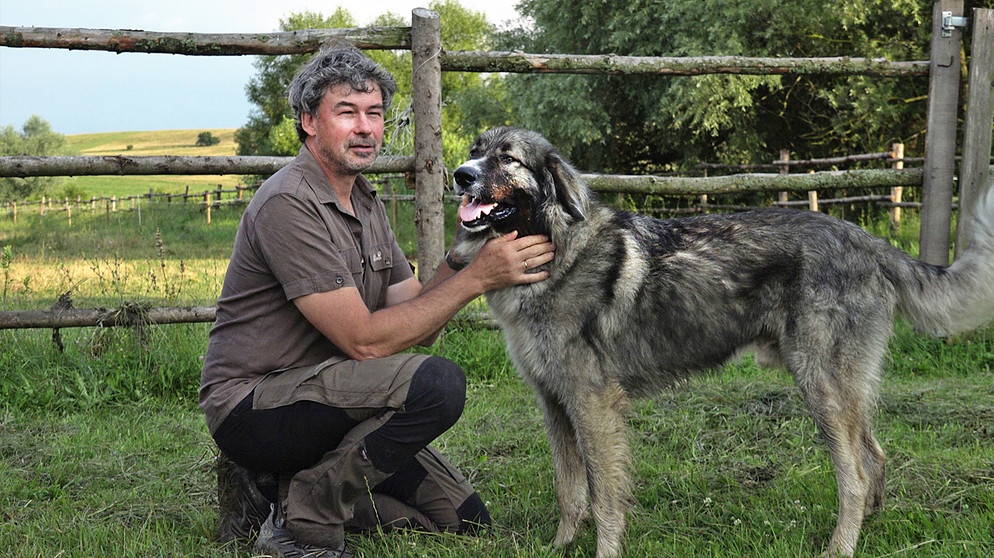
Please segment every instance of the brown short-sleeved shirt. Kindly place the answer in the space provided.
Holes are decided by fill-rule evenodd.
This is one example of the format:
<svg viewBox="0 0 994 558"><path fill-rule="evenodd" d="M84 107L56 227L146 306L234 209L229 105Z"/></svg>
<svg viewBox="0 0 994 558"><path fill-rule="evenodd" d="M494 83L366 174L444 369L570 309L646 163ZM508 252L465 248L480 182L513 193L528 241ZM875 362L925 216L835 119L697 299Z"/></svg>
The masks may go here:
<svg viewBox="0 0 994 558"><path fill-rule="evenodd" d="M199 400L211 432L215 431L234 406L248 395L268 373L278 370L315 364L344 353L312 326L291 301L296 297L347 287L356 287L371 312L385 306L387 287L414 276L395 239L385 211L368 180L358 176L351 199L355 217L344 212L318 164L305 146L295 160L272 176L257 191L241 219L218 304L215 324L211 331L202 373Z"/></svg>

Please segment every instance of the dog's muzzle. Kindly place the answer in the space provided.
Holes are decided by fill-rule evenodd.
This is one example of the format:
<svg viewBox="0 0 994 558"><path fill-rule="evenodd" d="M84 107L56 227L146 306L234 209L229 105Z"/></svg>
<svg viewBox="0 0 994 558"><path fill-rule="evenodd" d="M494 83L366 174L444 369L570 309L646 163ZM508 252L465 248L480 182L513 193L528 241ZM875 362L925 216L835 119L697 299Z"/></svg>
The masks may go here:
<svg viewBox="0 0 994 558"><path fill-rule="evenodd" d="M504 204L500 202L481 199L473 194L480 176L479 168L471 164L465 164L456 169L453 175L457 193L463 195L465 199L459 210L459 217L463 227L471 231L479 231L489 227L491 223L504 219L515 213L516 209L513 205Z"/></svg>

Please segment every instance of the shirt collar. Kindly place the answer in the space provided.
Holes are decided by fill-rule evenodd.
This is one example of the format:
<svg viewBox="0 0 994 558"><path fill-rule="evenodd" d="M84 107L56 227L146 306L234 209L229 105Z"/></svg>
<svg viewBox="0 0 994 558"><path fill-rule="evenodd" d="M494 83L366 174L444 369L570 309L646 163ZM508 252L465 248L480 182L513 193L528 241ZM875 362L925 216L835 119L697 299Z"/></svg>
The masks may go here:
<svg viewBox="0 0 994 558"><path fill-rule="evenodd" d="M329 185L322 169L313 155L305 145L301 145L298 155L297 161L302 170L304 179L312 188L318 201L323 204L332 203L341 207L337 196ZM360 174L356 179L353 190L353 204L358 202L368 209L376 195L376 190L366 177Z"/></svg>

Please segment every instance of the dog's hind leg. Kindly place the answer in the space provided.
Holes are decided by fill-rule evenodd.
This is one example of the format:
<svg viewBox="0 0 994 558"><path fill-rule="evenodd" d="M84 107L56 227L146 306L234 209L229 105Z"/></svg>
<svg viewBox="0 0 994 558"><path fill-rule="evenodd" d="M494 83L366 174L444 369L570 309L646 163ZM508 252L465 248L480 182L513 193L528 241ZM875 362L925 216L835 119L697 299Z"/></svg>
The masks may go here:
<svg viewBox="0 0 994 558"><path fill-rule="evenodd" d="M628 406L626 393L616 383L586 393L578 393L577 407L569 410L578 434L579 443L585 466L591 501L591 506L597 531L597 558L613 558L621 553L626 515L630 502L630 486L629 473L630 461L625 420Z"/></svg>
<svg viewBox="0 0 994 558"><path fill-rule="evenodd" d="M867 473L870 484L864 510L865 516L874 513L882 508L885 495L885 478L886 458L884 452L877 441L869 425L864 432L862 456L864 469Z"/></svg>
<svg viewBox="0 0 994 558"><path fill-rule="evenodd" d="M808 404L812 416L827 443L835 470L839 504L838 520L825 556L853 556L865 514L882 502L884 485L884 455L873 435L870 422L876 390L876 372L855 363L851 356L847 358L831 359L838 367L822 368L815 371L795 370L795 376Z"/></svg>
<svg viewBox="0 0 994 558"><path fill-rule="evenodd" d="M560 521L553 544L558 547L568 545L574 540L579 528L589 514L588 491L583 461L578 448L576 432L564 408L555 395L538 390L539 394L538 399L544 413L547 434L554 466L555 486L560 514Z"/></svg>

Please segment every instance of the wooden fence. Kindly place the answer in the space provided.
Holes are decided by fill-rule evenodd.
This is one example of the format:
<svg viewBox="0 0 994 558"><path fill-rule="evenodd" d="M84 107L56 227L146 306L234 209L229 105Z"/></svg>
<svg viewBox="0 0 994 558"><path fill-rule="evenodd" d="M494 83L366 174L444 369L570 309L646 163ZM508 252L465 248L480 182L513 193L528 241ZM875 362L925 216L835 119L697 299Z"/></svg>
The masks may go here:
<svg viewBox="0 0 994 558"><path fill-rule="evenodd" d="M779 59L739 57L706 57L684 58L445 51L441 46L439 14L420 8L412 12L412 27L318 30L257 34L154 33L145 31L0 27L0 46L22 48L54 48L195 55L266 55L312 53L331 39L345 39L364 49L409 49L412 53L412 109L415 125L415 157L403 162L401 172L413 172L416 186L418 257L422 270L434 270L443 254L442 194L446 177L441 158L441 71L609 74L689 76L708 74L787 74L866 75L890 79L928 75L930 83L925 159L923 169L905 169L819 172L811 174L754 173L716 177L676 177L587 175L592 187L600 191L698 195L755 191L788 192L854 188L923 186L921 258L932 263L948 263L959 98L961 35L968 21L963 17L963 0L935 0L930 60L895 62L880 59L842 58ZM991 102L994 42L994 10L973 10L973 35L964 144L960 200L973 202L987 179L994 108ZM260 174L258 158L188 158L181 162L161 158L123 157L109 163L106 157L50 158L0 157L0 176L13 177L95 174ZM0 327L60 327L55 325L6 326L12 313L0 318Z"/></svg>
<svg viewBox="0 0 994 558"><path fill-rule="evenodd" d="M141 203L187 204L192 202L203 208L208 224L211 219L211 210L225 206L246 203L245 194L254 191L262 182L251 185L238 185L228 190L219 185L214 189L191 192L188 185L183 193L158 193L151 189L148 193L125 196L95 196L85 199L81 197L57 199L50 197L32 201L27 200L8 202L0 206L0 214L9 216L16 224L19 215L31 213L43 216L64 213L71 227L73 213L82 211L95 212L101 208L109 215L120 210L141 211ZM904 145L896 142L890 152L884 152L805 160L790 160L786 152L781 152L780 159L764 164L737 165L702 163L697 166L706 177L712 171L745 173L760 170L776 170L781 174L787 174L790 168L811 169L826 167L845 167L852 164L880 161L897 170L903 169L906 163L923 163L923 158L904 158ZM919 202L907 203L902 201L903 186L894 186L890 195L874 195L854 197L819 199L817 191L809 191L807 201L786 201L786 191L774 205L783 206L808 205L811 210L818 211L818 206L860 202L876 202L892 209L892 222L900 221L900 207L920 208ZM391 185L391 179L410 183L410 174L386 174L392 169L403 168L404 157L393 157L394 161L378 166L377 171L384 174L370 174L371 182L380 185L381 196L395 208L397 203L416 202L415 195L399 194ZM716 209L746 210L750 207L709 204L708 194L701 194L699 204L690 208L661 210L657 213L681 213L704 212ZM625 182L624 176L584 174L585 178L596 185L602 191L618 191ZM627 192L637 191L645 186L630 186L644 181L635 178L628 180ZM458 203L459 197L451 195L444 198L448 203ZM824 175L816 179L823 182L833 175Z"/></svg>

